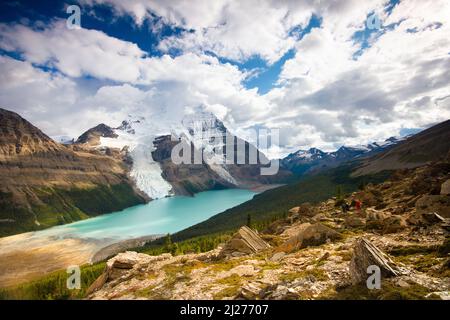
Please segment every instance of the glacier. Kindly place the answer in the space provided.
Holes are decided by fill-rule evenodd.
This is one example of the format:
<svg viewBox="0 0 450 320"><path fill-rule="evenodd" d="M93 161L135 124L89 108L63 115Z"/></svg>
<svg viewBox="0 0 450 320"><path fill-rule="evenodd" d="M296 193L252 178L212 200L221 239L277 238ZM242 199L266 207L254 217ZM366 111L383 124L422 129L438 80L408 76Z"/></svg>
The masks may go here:
<svg viewBox="0 0 450 320"><path fill-rule="evenodd" d="M133 161L130 176L135 182L137 188L153 199L158 199L173 195L172 185L163 178L160 164L153 159L151 152L155 150L154 141L159 136L170 135L177 139L181 138L195 146L199 150L203 150L205 163L222 178L233 184L238 184L227 170L224 164L224 155L218 155L214 153L214 148L223 146L223 140L210 138L214 136L220 136L227 131L222 122L212 113L197 109L195 113L179 115L171 118L157 114L150 116L151 122L147 121L145 117L134 117L130 115L118 128L113 129L117 137L113 138L101 137L99 148L108 147L122 149L126 148Z"/></svg>

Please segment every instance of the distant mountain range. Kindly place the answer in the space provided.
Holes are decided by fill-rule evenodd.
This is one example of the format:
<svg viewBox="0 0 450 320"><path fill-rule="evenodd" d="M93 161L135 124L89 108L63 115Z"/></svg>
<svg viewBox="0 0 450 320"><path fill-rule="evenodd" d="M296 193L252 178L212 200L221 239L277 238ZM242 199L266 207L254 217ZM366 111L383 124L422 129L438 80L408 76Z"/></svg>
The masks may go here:
<svg viewBox="0 0 450 320"><path fill-rule="evenodd" d="M308 150L298 150L297 152L289 154L289 155L281 160L281 167L291 171L298 175L316 173L327 169L336 167L345 162L356 159L373 156L373 155L389 149L407 139L409 137L395 138L397 137L392 137L382 142L375 142L362 146L343 146L336 151L332 152L324 152L316 148L311 148Z"/></svg>

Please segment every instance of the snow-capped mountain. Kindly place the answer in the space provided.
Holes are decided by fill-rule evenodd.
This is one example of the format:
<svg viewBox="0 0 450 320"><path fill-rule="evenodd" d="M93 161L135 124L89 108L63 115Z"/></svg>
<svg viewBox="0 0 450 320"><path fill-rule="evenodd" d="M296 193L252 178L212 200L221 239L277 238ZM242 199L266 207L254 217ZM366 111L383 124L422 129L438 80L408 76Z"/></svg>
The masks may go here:
<svg viewBox="0 0 450 320"><path fill-rule="evenodd" d="M51 136L52 139L57 142L61 144L68 145L74 143L74 139L71 137L63 135L64 136Z"/></svg>
<svg viewBox="0 0 450 320"><path fill-rule="evenodd" d="M281 160L281 166L297 174L302 174L310 172L315 172L329 168L336 167L342 163L347 161L372 155L388 149L407 139L409 137L403 137L399 138L395 137L391 137L381 142L374 142L366 145L348 146L343 146L333 152L324 152L316 148L312 148L308 150L300 150L290 154Z"/></svg>
<svg viewBox="0 0 450 320"><path fill-rule="evenodd" d="M187 194L209 189L240 186L249 186L262 183L270 183L274 179L261 179L258 170L244 170L242 166L237 166L225 163L226 151L225 137L227 130L223 123L211 113L199 109L194 112L169 119L165 116L155 115L148 117L141 117L129 116L118 128L112 128L103 124L97 126L85 132L76 142L81 146L105 151L113 149L122 151L125 155L124 159L131 164L129 174L135 182L137 188L147 194L150 198L155 199L178 194ZM201 154L200 162L185 163L174 165L171 160L171 150L181 142L191 147L193 156ZM255 148L245 141L247 150ZM265 156L258 152L260 160ZM257 168L261 165L257 164L252 166Z"/></svg>

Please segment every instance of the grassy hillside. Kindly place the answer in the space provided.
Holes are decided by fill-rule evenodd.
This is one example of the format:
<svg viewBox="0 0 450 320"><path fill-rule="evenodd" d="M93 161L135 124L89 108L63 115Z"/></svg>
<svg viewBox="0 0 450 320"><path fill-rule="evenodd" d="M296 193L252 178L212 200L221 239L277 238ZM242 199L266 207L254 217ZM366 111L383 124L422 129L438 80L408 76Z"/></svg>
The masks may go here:
<svg viewBox="0 0 450 320"><path fill-rule="evenodd" d="M316 203L327 199L335 195L338 185L344 193L354 192L362 183L378 183L387 179L390 173L388 172L383 172L371 175L355 177L351 177L350 174L359 163L354 163L344 165L313 176L305 177L294 183L270 190L257 195L251 200L214 216L207 220L184 230L173 235L173 241L179 241L199 236L223 232L238 228L246 223L248 215L251 215L251 219L256 222L261 221L266 221L284 215L291 208L305 202Z"/></svg>
<svg viewBox="0 0 450 320"><path fill-rule="evenodd" d="M78 299L83 298L88 288L103 272L105 268L105 263L100 263L93 265L85 265L80 268L81 274L81 289L77 290L71 290L67 289L67 281L68 275L65 270L57 271L50 274L38 280L21 285L9 288L4 288L0 289L0 300L55 300Z"/></svg>

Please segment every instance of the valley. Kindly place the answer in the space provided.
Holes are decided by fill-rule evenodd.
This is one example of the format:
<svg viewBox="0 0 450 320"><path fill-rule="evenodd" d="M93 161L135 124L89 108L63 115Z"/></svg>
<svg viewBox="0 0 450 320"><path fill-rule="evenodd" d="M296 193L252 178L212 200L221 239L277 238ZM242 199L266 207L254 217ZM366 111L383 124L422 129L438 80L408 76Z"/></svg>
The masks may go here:
<svg viewBox="0 0 450 320"><path fill-rule="evenodd" d="M104 249L116 245L116 251L112 250L105 258L127 248L132 248L158 237L184 229L226 209L235 206L252 198L255 193L245 190L230 189L226 190L202 192L193 197L185 197L181 196L161 199L152 201L147 204L128 208L122 211L101 216L36 232L25 233L8 237L0 238L0 287L9 286L36 279L54 271L66 268L70 265L82 265L93 262L98 262L99 256L103 256Z"/></svg>

